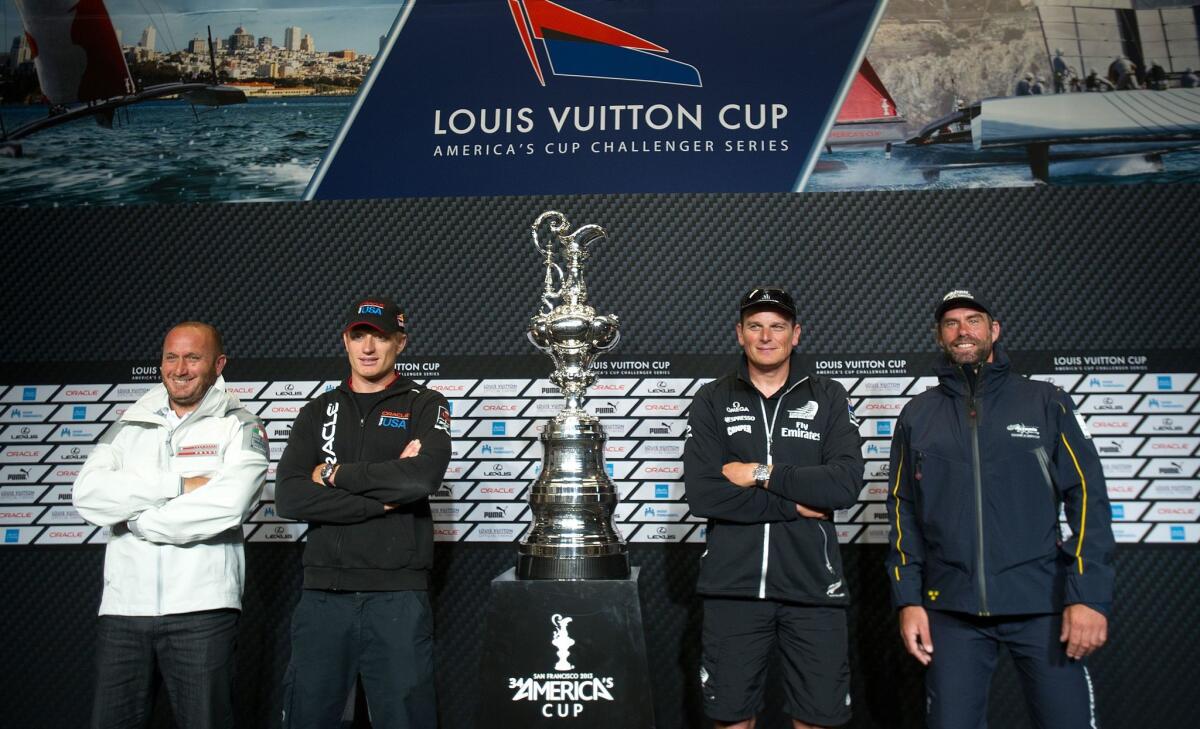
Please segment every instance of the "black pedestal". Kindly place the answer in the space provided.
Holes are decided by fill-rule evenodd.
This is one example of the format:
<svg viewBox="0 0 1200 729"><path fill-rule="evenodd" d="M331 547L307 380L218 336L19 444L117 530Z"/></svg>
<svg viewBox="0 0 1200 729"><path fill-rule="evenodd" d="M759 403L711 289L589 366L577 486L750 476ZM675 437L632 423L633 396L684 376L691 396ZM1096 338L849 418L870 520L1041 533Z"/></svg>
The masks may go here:
<svg viewBox="0 0 1200 729"><path fill-rule="evenodd" d="M481 669L478 727L543 727L650 729L654 724L652 703L637 582L639 569L635 567L627 579L574 581L518 580L511 568L492 581Z"/></svg>

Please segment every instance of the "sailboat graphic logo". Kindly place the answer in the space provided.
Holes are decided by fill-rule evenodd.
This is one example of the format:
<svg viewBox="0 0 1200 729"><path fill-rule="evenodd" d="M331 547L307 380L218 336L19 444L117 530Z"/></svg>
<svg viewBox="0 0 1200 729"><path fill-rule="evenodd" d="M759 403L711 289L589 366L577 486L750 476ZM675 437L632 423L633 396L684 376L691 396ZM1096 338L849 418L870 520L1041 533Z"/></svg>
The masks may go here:
<svg viewBox="0 0 1200 729"><path fill-rule="evenodd" d="M541 86L547 85L533 40L541 41L551 75L634 81L702 87L699 70L692 65L666 57L667 49L655 43L547 0L507 0L525 51Z"/></svg>

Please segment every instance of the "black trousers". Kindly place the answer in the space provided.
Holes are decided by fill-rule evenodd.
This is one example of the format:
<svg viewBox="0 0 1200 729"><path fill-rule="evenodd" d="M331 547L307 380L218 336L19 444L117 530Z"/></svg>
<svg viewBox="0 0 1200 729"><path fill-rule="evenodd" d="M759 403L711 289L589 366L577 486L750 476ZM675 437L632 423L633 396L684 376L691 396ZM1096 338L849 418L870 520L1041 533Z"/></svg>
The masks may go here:
<svg viewBox="0 0 1200 729"><path fill-rule="evenodd" d="M433 728L437 723L433 651L433 619L427 592L419 591L346 593L305 589L291 621L292 653L285 677L282 724L285 729L326 729L339 726L349 694L358 675L362 677L372 726L376 729L402 729Z"/></svg>
<svg viewBox="0 0 1200 729"><path fill-rule="evenodd" d="M95 729L128 729L148 726L152 713L156 671L161 675L178 729L204 729L233 727L234 718L231 698L235 643L239 610L226 609L153 617L104 615L99 618L96 658L97 678L91 727Z"/></svg>

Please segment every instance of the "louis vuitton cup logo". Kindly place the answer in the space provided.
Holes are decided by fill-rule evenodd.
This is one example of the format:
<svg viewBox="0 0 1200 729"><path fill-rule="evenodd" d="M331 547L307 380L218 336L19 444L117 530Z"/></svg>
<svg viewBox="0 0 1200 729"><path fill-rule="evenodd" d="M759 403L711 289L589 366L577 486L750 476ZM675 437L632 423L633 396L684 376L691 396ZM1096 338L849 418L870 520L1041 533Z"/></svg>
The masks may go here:
<svg viewBox="0 0 1200 729"><path fill-rule="evenodd" d="M568 661L570 647L576 643L568 634L568 625L574 619L556 614L550 619L555 628L552 638L551 643L557 650L558 660L554 667L557 671L570 671L575 667Z"/></svg>

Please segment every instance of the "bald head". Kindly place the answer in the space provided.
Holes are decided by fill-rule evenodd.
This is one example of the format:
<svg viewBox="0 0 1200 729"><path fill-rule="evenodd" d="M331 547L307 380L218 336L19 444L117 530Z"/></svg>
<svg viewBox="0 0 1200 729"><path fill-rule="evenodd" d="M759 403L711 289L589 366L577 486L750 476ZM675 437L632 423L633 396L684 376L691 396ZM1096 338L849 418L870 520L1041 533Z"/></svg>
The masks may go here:
<svg viewBox="0 0 1200 729"><path fill-rule="evenodd" d="M211 325L203 322L189 321L174 326L165 336L162 350L161 373L171 406L180 415L195 410L222 371L226 363L222 338L219 331Z"/></svg>

